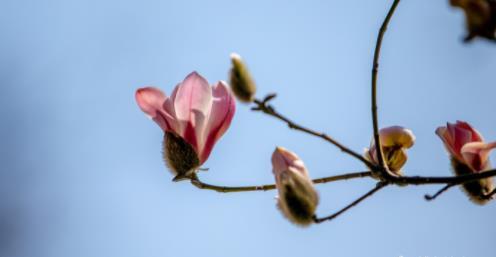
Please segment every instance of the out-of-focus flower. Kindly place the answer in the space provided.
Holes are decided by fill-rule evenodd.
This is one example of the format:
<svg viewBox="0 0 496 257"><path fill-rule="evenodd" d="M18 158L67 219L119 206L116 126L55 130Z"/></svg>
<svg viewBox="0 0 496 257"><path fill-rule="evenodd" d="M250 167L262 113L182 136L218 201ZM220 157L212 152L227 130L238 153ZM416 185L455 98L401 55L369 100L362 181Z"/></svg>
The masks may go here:
<svg viewBox="0 0 496 257"><path fill-rule="evenodd" d="M398 175L401 175L401 169L407 160L407 154L406 149L412 147L415 141L415 137L411 130L404 128L400 126L390 126L392 127L387 127L380 130L379 134L383 151L384 157L390 171ZM365 149L365 158L375 164L379 164L376 147L375 141L372 139L370 147Z"/></svg>
<svg viewBox="0 0 496 257"><path fill-rule="evenodd" d="M478 173L491 169L491 165L489 159L489 154L492 149L496 148L496 142L489 143L485 143L482 135L469 124L462 121L457 121L456 124L447 123L447 126L443 126L436 129L436 133L442 140L446 149L451 157L451 162L455 175L462 175ZM463 187L468 195L475 203L484 204L488 199L484 196L494 189L492 178L487 178L476 181L463 184Z"/></svg>
<svg viewBox="0 0 496 257"><path fill-rule="evenodd" d="M278 190L278 206L284 216L292 222L298 225L305 226L310 225L313 221L313 217L319 201L318 195L309 176L308 172L303 162L296 154L281 147L277 147L272 156L272 164L276 182L276 186Z"/></svg>
<svg viewBox="0 0 496 257"><path fill-rule="evenodd" d="M465 41L467 42L478 36L481 37L496 41L496 0L450 0L450 3L452 6L461 8L464 12L466 17L466 24L468 31Z"/></svg>
<svg viewBox="0 0 496 257"><path fill-rule="evenodd" d="M243 102L252 102L254 99L256 91L256 85L247 67L247 66L239 55L233 52L230 57L231 57L232 67L229 73L229 83L233 92L237 99Z"/></svg>
<svg viewBox="0 0 496 257"><path fill-rule="evenodd" d="M164 132L163 152L166 163L170 169L176 176L173 180L191 179L200 166L207 160L215 144L227 130L235 112L235 101L225 82L220 81L211 87L206 79L195 72L191 72L184 80L176 86L169 98L159 89L152 87L139 88L136 92L135 97L140 109L156 122Z"/></svg>

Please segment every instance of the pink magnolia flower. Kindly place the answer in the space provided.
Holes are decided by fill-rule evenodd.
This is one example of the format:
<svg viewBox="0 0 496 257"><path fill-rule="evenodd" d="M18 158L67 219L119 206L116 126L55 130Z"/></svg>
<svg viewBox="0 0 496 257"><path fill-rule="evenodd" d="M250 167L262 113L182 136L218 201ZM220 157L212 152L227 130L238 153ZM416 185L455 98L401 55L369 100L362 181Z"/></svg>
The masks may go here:
<svg viewBox="0 0 496 257"><path fill-rule="evenodd" d="M489 160L489 154L492 149L496 148L496 142L489 143L485 143L481 134L466 122L458 121L454 124L448 123L446 127L440 127L436 129L436 134L440 137L444 144L446 149L451 157L451 164L456 175L462 175L483 172L492 168ZM487 203L489 199L486 195L490 193L494 188L492 178L488 178L467 183L462 185L462 187L468 195L471 200L476 203L481 205Z"/></svg>
<svg viewBox="0 0 496 257"><path fill-rule="evenodd" d="M380 130L379 133L381 144L383 151L384 157L390 171L398 175L402 174L401 173L401 169L407 161L407 154L406 149L411 148L415 141L415 137L411 130L405 128L400 126L390 126L392 127L387 127ZM370 147L371 148L365 149L365 158L375 164L379 164L376 147L374 140L372 140Z"/></svg>
<svg viewBox="0 0 496 257"><path fill-rule="evenodd" d="M164 144L164 155L169 167L179 176L175 179L190 178L194 173L208 158L215 144L227 130L235 112L235 101L225 82L221 81L212 86L201 76L195 72L191 72L184 80L176 86L169 98L160 90L153 87L148 87L137 89L135 97L137 102L142 111L155 121L165 133Z"/></svg>
<svg viewBox="0 0 496 257"><path fill-rule="evenodd" d="M309 176L308 172L303 162L296 154L281 147L277 147L272 156L273 174L275 175L276 185L279 194L278 197L278 206L284 216L294 223L302 226L306 226L312 223L316 208L319 200L318 195Z"/></svg>
<svg viewBox="0 0 496 257"><path fill-rule="evenodd" d="M441 139L450 155L458 161L467 165L475 172L479 172L485 170L490 169L489 156L489 152L496 147L496 142L485 143L481 134L470 125L468 123L461 121L457 121L456 124L447 123L447 127L440 127L436 129L436 133Z"/></svg>

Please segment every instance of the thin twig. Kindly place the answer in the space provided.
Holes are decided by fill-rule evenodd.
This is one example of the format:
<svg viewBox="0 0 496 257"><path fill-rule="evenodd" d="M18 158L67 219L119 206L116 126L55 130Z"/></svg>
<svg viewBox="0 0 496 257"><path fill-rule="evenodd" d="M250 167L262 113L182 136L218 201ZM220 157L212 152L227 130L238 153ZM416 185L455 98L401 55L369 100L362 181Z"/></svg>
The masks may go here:
<svg viewBox="0 0 496 257"><path fill-rule="evenodd" d="M386 17L381 26L377 39L374 53L372 73L371 102L372 115L374 138L380 168L381 167L387 172L387 162L385 161L383 151L380 141L377 108L377 79L378 73L380 52L384 35L387 29L387 27L393 15L400 0L394 0L394 1Z"/></svg>
<svg viewBox="0 0 496 257"><path fill-rule="evenodd" d="M236 192L262 191L272 190L276 188L275 184L271 184L256 186L229 187L223 186L218 186L205 183L199 180L197 176L191 180L192 184L200 189L211 190L223 193ZM372 173L369 171L365 171L363 172L357 172L327 177L315 179L313 181L314 184L321 184L325 183L351 179L358 178L370 177Z"/></svg>
<svg viewBox="0 0 496 257"><path fill-rule="evenodd" d="M366 159L360 154L350 149L324 133L315 131L297 124L292 121L288 118L277 112L274 107L267 103L274 98L275 98L276 94L270 94L263 100L254 99L254 103L258 106L252 108L253 111L260 111L268 115L276 118L286 123L289 128L297 130L314 136L319 137L332 144L339 148L341 151L346 153L354 157L364 163L368 167L372 170L378 168L374 164Z"/></svg>
<svg viewBox="0 0 496 257"><path fill-rule="evenodd" d="M434 195L430 195L426 194L424 197L427 201L431 201L435 199L440 195L455 185L452 184L448 184L442 188L435 193Z"/></svg>
<svg viewBox="0 0 496 257"><path fill-rule="evenodd" d="M496 195L496 189L493 189L493 191L486 195L485 198L489 200L493 199L494 195Z"/></svg>
<svg viewBox="0 0 496 257"><path fill-rule="evenodd" d="M340 215L347 211L372 195L383 188L389 184L386 182L379 182L374 188L356 200L339 211L329 216L321 218L316 218L318 217L314 216L314 222L317 223L321 223L325 221L329 221L334 219Z"/></svg>

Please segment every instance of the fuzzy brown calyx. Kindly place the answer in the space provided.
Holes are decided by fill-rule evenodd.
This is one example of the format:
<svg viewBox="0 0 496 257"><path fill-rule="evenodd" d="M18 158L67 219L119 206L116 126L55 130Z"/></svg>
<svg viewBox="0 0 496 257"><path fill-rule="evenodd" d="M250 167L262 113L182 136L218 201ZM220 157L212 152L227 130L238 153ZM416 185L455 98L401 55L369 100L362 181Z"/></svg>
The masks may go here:
<svg viewBox="0 0 496 257"><path fill-rule="evenodd" d="M296 224L302 226L309 226L313 221L313 217L315 213L319 200L318 194L314 188L312 182L304 179L297 174L289 173L287 177L283 178L281 182L282 186L279 192L278 207L287 219Z"/></svg>
<svg viewBox="0 0 496 257"><path fill-rule="evenodd" d="M176 134L172 132L165 132L163 142L163 157L165 162L167 166L170 170L176 176L172 181L179 181L185 179L190 179L195 176L195 172L198 168L200 166L200 162L197 154L193 147L182 138Z"/></svg>
<svg viewBox="0 0 496 257"><path fill-rule="evenodd" d="M471 201L479 205L483 205L487 203L490 199L486 197L494 188L493 182L492 178L486 178L466 183L460 186L466 194L467 194ZM456 176L464 175L473 174L474 172L470 167L463 163L457 160L456 158L452 157L451 160L451 164L454 172Z"/></svg>

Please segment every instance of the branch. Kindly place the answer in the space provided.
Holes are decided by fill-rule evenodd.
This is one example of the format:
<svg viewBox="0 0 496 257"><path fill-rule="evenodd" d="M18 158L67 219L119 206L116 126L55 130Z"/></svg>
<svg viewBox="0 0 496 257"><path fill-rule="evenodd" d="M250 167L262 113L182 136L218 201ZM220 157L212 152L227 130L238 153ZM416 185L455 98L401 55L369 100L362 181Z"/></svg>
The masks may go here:
<svg viewBox="0 0 496 257"><path fill-rule="evenodd" d="M269 101L276 97L276 94L272 94L267 96L262 100L255 99L254 102L257 106L252 108L253 111L260 111L268 115L276 118L286 123L290 129L294 129L323 139L339 148L341 151L346 153L354 157L364 163L368 167L372 170L376 169L376 165L366 159L360 154L346 147L334 139L324 133L315 131L297 124L292 121L288 118L277 112L274 107L268 104Z"/></svg>
<svg viewBox="0 0 496 257"><path fill-rule="evenodd" d="M467 183L473 181L477 180L491 177L496 176L496 169L493 169L479 173L463 175L456 176L440 177L432 177L410 176L411 177L406 176L402 177L388 176L386 179L388 182L401 185L414 185L437 184L447 184L458 185Z"/></svg>
<svg viewBox="0 0 496 257"><path fill-rule="evenodd" d="M373 60L372 76L371 99L372 118L373 124L374 139L376 146L377 155L379 162L379 166L383 168L387 171L387 162L385 161L379 135L377 107L377 81L379 62L380 52L382 44L383 37L386 31L391 18L394 13L396 8L400 1L401 0L394 0L394 1L379 31L375 48Z"/></svg>
<svg viewBox="0 0 496 257"><path fill-rule="evenodd" d="M198 177L194 177L190 182L195 186L200 189L211 190L222 193L237 192L262 191L272 190L276 188L275 184L271 184L256 186L229 187L223 186L218 186L205 183L200 181ZM320 184L338 181L343 180L347 180L357 178L369 177L373 174L369 171L365 171L363 172L357 172L327 177L312 180L314 184Z"/></svg>
<svg viewBox="0 0 496 257"><path fill-rule="evenodd" d="M334 219L340 215L347 211L372 195L383 188L389 184L386 182L379 182L374 188L350 204L339 211L329 216L321 218L316 218L318 217L314 216L314 222L318 224L319 223L321 223L325 221L329 221Z"/></svg>
<svg viewBox="0 0 496 257"><path fill-rule="evenodd" d="M426 194L424 197L427 201L431 201L435 199L440 195L455 185L452 184L448 184L442 188L435 193L434 195L430 195Z"/></svg>

